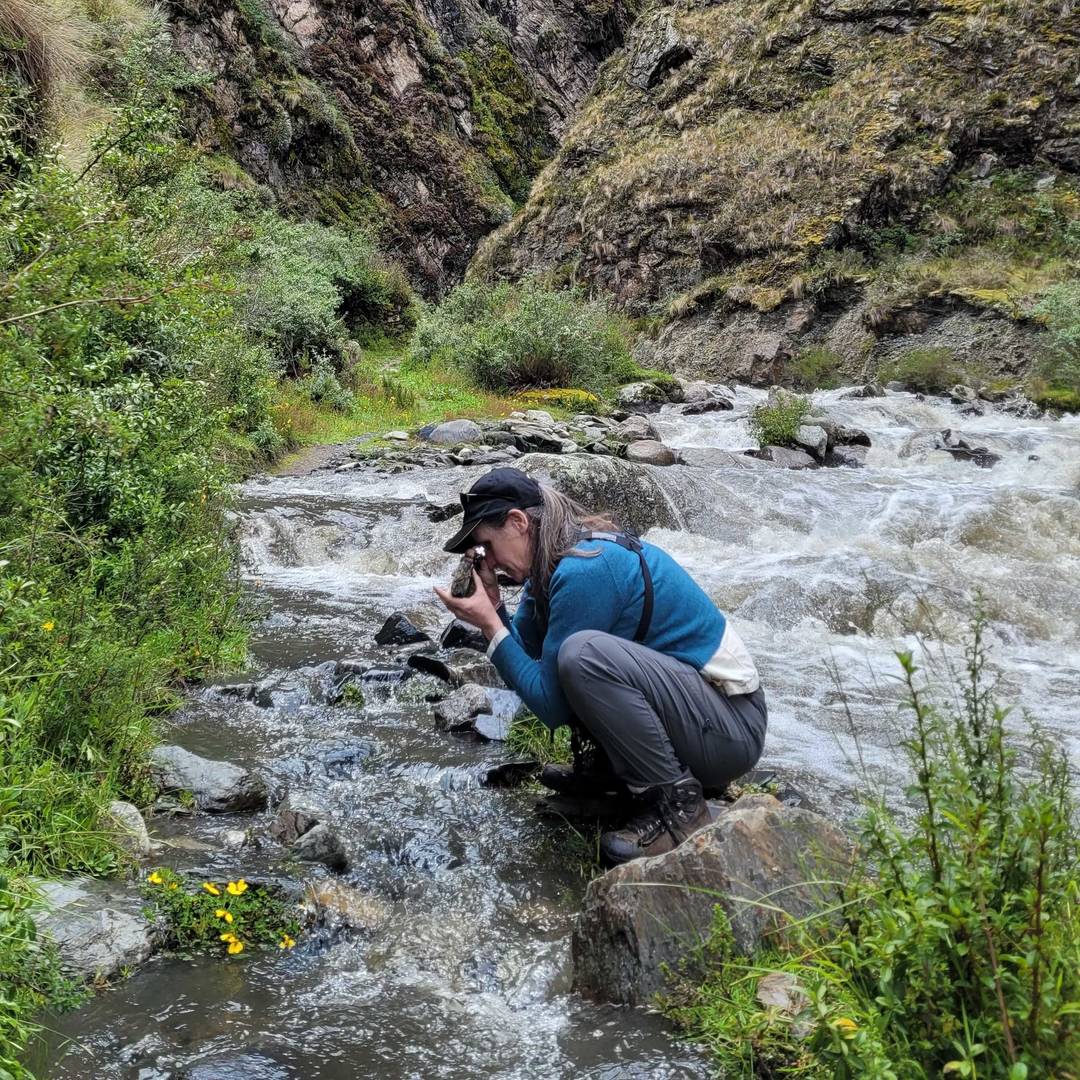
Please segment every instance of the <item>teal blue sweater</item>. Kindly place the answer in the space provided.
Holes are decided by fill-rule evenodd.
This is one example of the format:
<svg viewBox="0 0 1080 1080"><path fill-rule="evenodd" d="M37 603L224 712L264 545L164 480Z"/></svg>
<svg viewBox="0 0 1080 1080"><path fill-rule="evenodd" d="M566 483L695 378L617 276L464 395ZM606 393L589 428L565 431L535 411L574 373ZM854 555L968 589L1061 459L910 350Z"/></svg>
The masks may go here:
<svg viewBox="0 0 1080 1080"><path fill-rule="evenodd" d="M503 615L508 631L493 638L488 653L505 681L543 722L553 729L569 721L571 713L559 682L557 666L559 648L568 637L578 631L594 628L632 641L640 621L644 595L643 577L638 555L610 541L590 540L577 544L578 550L599 552L594 557L563 556L551 577L549 588L549 618L544 634L527 582L512 622ZM727 627L726 618L684 569L666 551L643 542L644 555L653 580L654 610L643 645L702 669L719 652Z"/></svg>

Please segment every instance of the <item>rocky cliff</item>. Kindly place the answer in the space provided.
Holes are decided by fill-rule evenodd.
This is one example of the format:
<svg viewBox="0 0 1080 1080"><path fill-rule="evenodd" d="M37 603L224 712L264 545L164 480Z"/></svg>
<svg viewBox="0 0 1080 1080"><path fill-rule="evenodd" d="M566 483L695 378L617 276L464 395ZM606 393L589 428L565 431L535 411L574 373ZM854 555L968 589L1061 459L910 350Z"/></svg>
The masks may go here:
<svg viewBox="0 0 1080 1080"><path fill-rule="evenodd" d="M767 383L808 343L830 350L852 371L918 345L944 345L984 356L999 370L1022 364L1033 330L1027 318L1037 292L1062 275L1080 237L1076 174L1080 169L1080 18L1070 3L1048 0L685 0L651 5L638 19L623 49L607 63L555 158L543 170L523 211L484 242L476 270L517 276L535 269L609 293L632 314L652 317L655 340L645 342L641 356L684 370Z"/></svg>
<svg viewBox="0 0 1080 1080"><path fill-rule="evenodd" d="M460 277L480 238L509 218L593 82L599 63L621 43L632 16L634 0L563 4L550 0L235 0L167 0L177 49L205 79L189 95L188 120L192 139L219 158L223 183L257 184L287 209L326 220L372 224L421 289L434 296Z"/></svg>

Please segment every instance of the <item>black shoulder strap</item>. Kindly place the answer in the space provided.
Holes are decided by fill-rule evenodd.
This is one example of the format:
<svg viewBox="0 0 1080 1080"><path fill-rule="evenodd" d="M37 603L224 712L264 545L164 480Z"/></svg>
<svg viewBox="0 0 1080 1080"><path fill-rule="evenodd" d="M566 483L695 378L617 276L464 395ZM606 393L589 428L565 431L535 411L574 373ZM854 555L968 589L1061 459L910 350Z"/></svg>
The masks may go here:
<svg viewBox="0 0 1080 1080"><path fill-rule="evenodd" d="M637 537L623 532L586 531L582 533L581 540L601 540L615 543L627 550L634 552L638 557L642 573L644 589L642 615L633 638L634 642L643 642L648 632L653 614L654 596L652 577L645 559L641 542Z"/></svg>

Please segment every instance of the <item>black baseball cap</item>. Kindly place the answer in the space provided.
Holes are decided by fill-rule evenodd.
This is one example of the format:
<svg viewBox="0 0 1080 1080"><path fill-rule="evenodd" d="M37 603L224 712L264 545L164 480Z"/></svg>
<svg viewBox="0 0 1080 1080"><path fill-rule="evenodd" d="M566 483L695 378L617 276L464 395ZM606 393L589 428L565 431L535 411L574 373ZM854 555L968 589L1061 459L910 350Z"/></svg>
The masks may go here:
<svg viewBox="0 0 1080 1080"><path fill-rule="evenodd" d="M512 509L523 509L542 504L540 484L520 470L508 467L494 469L475 481L469 490L459 495L465 513L462 526L444 547L444 551L461 554L473 545L471 535L478 525L488 519L502 515Z"/></svg>

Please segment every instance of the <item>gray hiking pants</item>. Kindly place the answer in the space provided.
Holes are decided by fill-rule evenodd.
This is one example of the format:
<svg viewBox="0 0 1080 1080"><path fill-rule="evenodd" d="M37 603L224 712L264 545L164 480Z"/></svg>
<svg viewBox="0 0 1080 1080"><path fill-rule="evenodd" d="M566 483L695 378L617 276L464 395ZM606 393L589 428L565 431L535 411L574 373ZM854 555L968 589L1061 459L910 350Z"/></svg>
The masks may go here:
<svg viewBox="0 0 1080 1080"><path fill-rule="evenodd" d="M689 771L706 788L720 789L755 766L763 747L767 721L764 692L730 696L708 682L693 666L633 642L599 631L582 631L572 634L559 649L558 668L561 686L576 716L609 757L616 774L633 790L675 782Z"/></svg>

